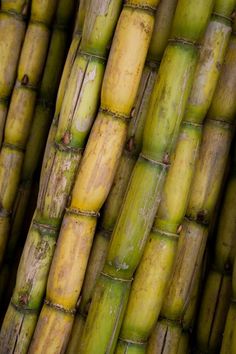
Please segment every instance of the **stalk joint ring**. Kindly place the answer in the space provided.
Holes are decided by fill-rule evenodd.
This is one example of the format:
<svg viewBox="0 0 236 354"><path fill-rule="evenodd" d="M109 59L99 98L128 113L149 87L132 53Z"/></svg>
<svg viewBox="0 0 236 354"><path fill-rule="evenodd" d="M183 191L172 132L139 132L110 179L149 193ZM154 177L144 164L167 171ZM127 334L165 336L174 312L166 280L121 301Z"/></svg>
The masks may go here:
<svg viewBox="0 0 236 354"><path fill-rule="evenodd" d="M76 154L84 150L84 148L79 147L75 147L68 145L65 144L61 142L60 143L55 141L54 144L55 148L60 151L65 152L71 152Z"/></svg>
<svg viewBox="0 0 236 354"><path fill-rule="evenodd" d="M26 15L23 15L12 10L2 10L1 8L0 13L1 13L5 14L9 16L13 17L19 21L24 22L26 21L27 17Z"/></svg>
<svg viewBox="0 0 236 354"><path fill-rule="evenodd" d="M53 303L46 299L44 301L45 305L61 312L68 314L72 316L74 316L76 312L76 309L67 309L62 306L63 305Z"/></svg>
<svg viewBox="0 0 236 354"><path fill-rule="evenodd" d="M130 121L131 117L127 115L118 113L119 112L114 112L108 109L100 107L99 110L99 112L104 113L104 114L112 117L116 119L122 120L123 122L128 123Z"/></svg>
<svg viewBox="0 0 236 354"><path fill-rule="evenodd" d="M126 0L124 5L122 6L132 8L134 9L146 11L151 13L152 15L155 14L157 8L158 7L149 5L133 3L132 0Z"/></svg>
<svg viewBox="0 0 236 354"><path fill-rule="evenodd" d="M178 241L179 237L179 234L175 233L171 233L171 232L164 231L154 226L153 226L151 231L155 234L157 234L157 233L162 235L163 236L167 238L173 239L177 239Z"/></svg>
<svg viewBox="0 0 236 354"><path fill-rule="evenodd" d="M227 16L221 14L216 12L212 12L212 16L214 17L218 17L223 19L231 23L233 23L233 19L231 17Z"/></svg>
<svg viewBox="0 0 236 354"><path fill-rule="evenodd" d="M46 224L40 223L35 220L33 220L32 225L32 227L39 231L41 235L47 234L48 236L57 237L58 231L59 233L59 228L57 228L53 226Z"/></svg>
<svg viewBox="0 0 236 354"><path fill-rule="evenodd" d="M138 340L134 340L128 339L121 337L119 337L119 341L130 344L132 345L132 344L136 345L145 346L147 345L147 341Z"/></svg>
<svg viewBox="0 0 236 354"><path fill-rule="evenodd" d="M169 162L163 162L152 159L146 156L145 154L141 153L139 154L139 158L141 158L155 165L160 165L162 167L167 168L171 165L170 164Z"/></svg>
<svg viewBox="0 0 236 354"><path fill-rule="evenodd" d="M100 215L100 213L96 211L91 211L83 210L75 208L66 208L66 213L69 214L80 215L90 217L94 217L98 218Z"/></svg>
<svg viewBox="0 0 236 354"><path fill-rule="evenodd" d="M2 146L10 149L13 150L21 152L25 152L25 148L24 148L20 146L15 145L10 143L3 142Z"/></svg>
<svg viewBox="0 0 236 354"><path fill-rule="evenodd" d="M96 59L104 63L105 61L106 63L107 59L105 56L96 55L98 54L89 53L83 50L79 49L77 56L80 55L84 56L91 60L92 59Z"/></svg>
<svg viewBox="0 0 236 354"><path fill-rule="evenodd" d="M102 271L103 272L100 272L101 275L107 278L117 281L121 282L130 283L133 281L133 277L130 279L125 279L117 277L112 276Z"/></svg>
<svg viewBox="0 0 236 354"><path fill-rule="evenodd" d="M168 41L171 44L179 43L184 45L194 47L198 47L197 43L186 39L175 37L173 38L169 38Z"/></svg>
<svg viewBox="0 0 236 354"><path fill-rule="evenodd" d="M30 308L25 305L21 305L14 303L13 299L11 299L10 303L14 309L21 313L38 314L39 310L38 309L34 309Z"/></svg>

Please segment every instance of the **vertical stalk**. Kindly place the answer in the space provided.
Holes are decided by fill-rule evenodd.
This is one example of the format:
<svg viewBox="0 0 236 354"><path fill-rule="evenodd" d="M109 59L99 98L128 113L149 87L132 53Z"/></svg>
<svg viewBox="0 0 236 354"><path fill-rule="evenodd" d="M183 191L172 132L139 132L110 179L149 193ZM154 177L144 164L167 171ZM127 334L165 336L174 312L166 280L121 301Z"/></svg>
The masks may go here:
<svg viewBox="0 0 236 354"><path fill-rule="evenodd" d="M127 132L127 124L134 104L152 33L154 22L154 11L158 2L157 0L135 1L126 1L120 16L114 37L102 87L101 102L101 107L91 132L76 179L69 208L67 210L64 217L57 246L50 271L47 286L46 299L42 309L30 349L30 353L39 353L43 351L48 338L53 338L50 344L51 349L60 352L67 343L73 321L74 313L82 285L96 224L97 216L109 192L124 145ZM70 256L73 251L74 257Z"/></svg>
<svg viewBox="0 0 236 354"><path fill-rule="evenodd" d="M233 264L236 246L235 234L236 230L236 211L234 207L236 203L236 180L235 155L234 158L234 162L231 171L230 177L228 181L219 221L215 247L214 258L208 275L205 284L201 302L196 330L197 347L201 350L209 350L212 352L219 352L221 344L224 327L230 302Z"/></svg>
<svg viewBox="0 0 236 354"><path fill-rule="evenodd" d="M209 107L219 78L219 68L222 64L224 59L231 32L231 21L225 19L218 14L212 17L205 34L201 47L200 56L194 77L193 86L188 101L176 147L162 192L162 197L155 221L140 263L136 271L130 294L128 303L121 330L119 346L126 344L128 354L132 347L133 343L144 345L150 335L159 315L164 300L176 253L180 229L186 210L197 157L201 140L202 122ZM231 15L233 7L229 10Z"/></svg>
<svg viewBox="0 0 236 354"><path fill-rule="evenodd" d="M103 267L111 234L118 216L127 187L129 179L138 156L141 150L142 142L143 129L152 91L156 78L160 61L166 47L177 2L176 0L166 0L161 2L158 6L155 18L155 23L146 62L140 83L138 93L136 98L131 121L129 125L125 148L124 148L118 168L114 179L113 184L102 210L102 214L95 237L90 255L81 293L79 308L76 315L70 341L68 346L67 353L74 353L79 344L82 332L84 322L88 312L89 305L91 301L96 281Z"/></svg>
<svg viewBox="0 0 236 354"><path fill-rule="evenodd" d="M7 262L10 263L13 259L16 248L22 231L22 227L30 196L32 183L33 178L41 160L54 110L56 96L65 59L66 52L68 44L69 27L75 7L75 0L66 1L64 0L59 0L56 14L53 26L52 34L47 57L43 74L42 81L40 86L32 124L27 142L23 164L21 174L21 178L16 199L14 205L11 221L11 228L9 240L6 251Z"/></svg>
<svg viewBox="0 0 236 354"><path fill-rule="evenodd" d="M192 185L186 216L183 223L178 244L177 253L173 269L174 269L169 281L168 291L165 297L161 312L163 317L173 321L180 321L183 315L184 309L188 306L189 298L194 281L198 274L198 265L201 264L209 231L209 225L212 221L223 180L225 168L227 164L229 150L232 138L232 130L234 122L236 110L235 91L231 88L235 87L236 81L236 74L235 47L236 36L232 34L219 81L204 125L202 142Z"/></svg>
<svg viewBox="0 0 236 354"><path fill-rule="evenodd" d="M197 60L197 50L195 44L205 31L213 5L211 1L197 2L179 0L176 10L172 29L171 40L165 52L161 63L152 95L144 130L143 147L133 171L122 207L112 237L105 265L97 283L84 330L79 353L94 353L113 352L115 346L128 298L130 286L134 272L138 265L160 200L162 188L169 163L169 157L174 147L180 124L183 117L193 80L193 76Z"/></svg>
<svg viewBox="0 0 236 354"><path fill-rule="evenodd" d="M30 0L18 0L14 1L10 0L5 0L0 5L0 51L1 55L0 70L0 148L2 143L4 129L11 93L14 85L17 72L17 67L26 29L26 22L28 15L30 4Z"/></svg>
<svg viewBox="0 0 236 354"><path fill-rule="evenodd" d="M81 45L73 64L62 104L58 125L52 125L52 130L55 134L49 134L49 140L47 145L41 174L40 187L36 210L30 227L18 270L15 289L2 326L0 337L0 345L6 352L16 348L22 353L27 352L44 296L48 274L65 208L71 189L85 143L98 107L99 97L106 59L116 23L120 12L121 0L108 0L101 5L100 0L90 0L88 14L85 18Z"/></svg>
<svg viewBox="0 0 236 354"><path fill-rule="evenodd" d="M29 134L36 102L37 93L42 75L47 54L51 33L50 29L56 9L57 0L41 0L39 1L33 0L31 10L31 15L19 61L16 83L12 95L7 117L4 134L4 140L0 155L0 251L0 261L2 261L5 248L9 232L10 217L19 185L25 150Z"/></svg>

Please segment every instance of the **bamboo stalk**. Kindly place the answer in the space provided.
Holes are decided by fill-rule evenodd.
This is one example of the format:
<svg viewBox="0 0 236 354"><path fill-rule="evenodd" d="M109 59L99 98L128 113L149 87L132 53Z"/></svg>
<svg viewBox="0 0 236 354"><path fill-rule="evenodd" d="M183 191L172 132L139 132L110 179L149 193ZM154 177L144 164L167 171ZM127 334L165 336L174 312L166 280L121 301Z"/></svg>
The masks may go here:
<svg viewBox="0 0 236 354"><path fill-rule="evenodd" d="M183 224L178 245L176 259L174 265L174 270L170 279L168 291L165 297L161 312L162 316L175 321L181 319L182 314L189 301L189 296L194 280L197 275L197 265L201 263L209 230L209 224L212 220L223 180L225 168L227 164L229 149L232 137L232 129L234 122L234 118L236 111L234 86L236 82L235 68L235 43L236 38L232 34L222 71L214 96L211 106L208 112L203 132L203 137L193 182L187 211L185 220Z"/></svg>
<svg viewBox="0 0 236 354"><path fill-rule="evenodd" d="M26 20L29 12L30 0L19 0L15 1L7 0L0 4L1 7L0 12L0 51L1 55L0 70L0 148L2 143L4 128L8 109L8 105L15 80L17 72L17 67L22 45L24 39L26 28Z"/></svg>
<svg viewBox="0 0 236 354"><path fill-rule="evenodd" d="M179 230L186 211L190 190L195 168L195 164L199 151L199 147L201 140L201 126L206 113L210 105L219 76L219 66L222 65L229 40L231 31L231 22L222 20L221 14L212 17L207 29L201 48L199 61L195 72L192 90L190 94L179 136L171 165L167 175L166 182L163 188L162 198L154 225L140 263L136 271L130 294L128 303L121 330L119 346L127 343L129 352L133 342L143 345L148 339L160 313L175 259ZM228 11L232 12L233 6Z"/></svg>
<svg viewBox="0 0 236 354"><path fill-rule="evenodd" d="M54 22L50 44L42 79L38 95L32 124L27 143L25 153L21 174L21 178L20 183L15 201L11 219L11 228L9 240L6 251L7 262L10 264L13 258L16 247L22 232L22 227L31 191L32 181L36 170L40 164L45 146L48 133L55 107L55 101L67 50L69 33L69 28L75 6L75 0L66 1L60 0L58 6Z"/></svg>
<svg viewBox="0 0 236 354"><path fill-rule="evenodd" d="M196 331L196 335L197 347L201 350L209 350L212 352L219 352L221 344L224 327L230 302L231 292L232 270L236 244L235 238L236 226L236 211L234 207L236 202L236 190L235 157L234 158L234 163L232 168L230 177L228 181L221 212L215 245L214 259L211 265L211 268L207 277L200 306L199 314Z"/></svg>
<svg viewBox="0 0 236 354"><path fill-rule="evenodd" d="M0 229L0 261L2 261L3 256L8 236L10 218L20 179L20 175L24 157L24 153L31 126L37 94L37 90L42 76L50 38L50 28L54 15L56 9L57 1L41 0L39 1L33 0L31 10L30 22L27 29L24 42L19 61L16 83L12 95L6 122L4 134L4 140L0 156L0 197L1 219L0 226L4 225Z"/></svg>
<svg viewBox="0 0 236 354"><path fill-rule="evenodd" d="M112 352L116 343L129 292L130 284L134 272L140 260L160 199L160 194L169 162L169 156L173 148L190 91L197 58L197 51L193 43L199 39L205 30L212 8L213 3L209 2L199 3L180 1L176 10L171 38L173 38L166 50L159 70L157 79L152 96L144 132L143 148L139 159L135 166L121 211L114 231L105 265L96 287L85 327L79 353L94 353L99 346L99 352ZM183 11L185 15L184 28L182 20ZM180 38L185 38L184 42Z"/></svg>
<svg viewBox="0 0 236 354"><path fill-rule="evenodd" d="M158 6L156 15L154 28L147 57L133 111L131 121L129 125L125 148L122 155L112 186L107 199L103 207L101 220L93 242L93 246L90 255L81 293L79 308L75 319L67 352L71 354L75 352L80 340L83 327L91 300L96 281L104 264L110 237L120 210L121 206L134 165L141 150L143 129L151 95L156 78L160 60L166 47L169 34L177 1L175 0L163 1Z"/></svg>
<svg viewBox="0 0 236 354"><path fill-rule="evenodd" d="M73 181L90 128L97 110L100 90L104 72L105 60L121 6L121 1L113 0L106 1L106 6L102 6L99 0L91 0L88 15L85 19L80 50L74 62L63 101L57 129L54 123L51 130L56 134L49 134L49 140L46 148L45 157L41 173L40 188L36 211L32 221L18 270L15 290L4 320L0 336L0 344L4 349L17 347L22 352L27 351L35 326L45 291L48 273L54 251L61 222ZM25 332L27 336L24 344Z"/></svg>
<svg viewBox="0 0 236 354"><path fill-rule="evenodd" d="M127 131L127 122L132 110L154 25L154 10L158 1L127 1L121 13L114 37L103 83L101 98L101 107L89 138L86 148L78 173L73 191L70 205L64 217L58 243L50 271L47 286L46 301L42 309L30 349L31 353L38 353L43 351L49 338L53 338L50 344L51 351L58 351L63 350L72 326L75 308L82 284L96 224L96 217L109 192L124 144ZM76 257L70 257L72 249ZM70 272L65 271L65 263L67 265ZM55 335L59 332L60 336Z"/></svg>

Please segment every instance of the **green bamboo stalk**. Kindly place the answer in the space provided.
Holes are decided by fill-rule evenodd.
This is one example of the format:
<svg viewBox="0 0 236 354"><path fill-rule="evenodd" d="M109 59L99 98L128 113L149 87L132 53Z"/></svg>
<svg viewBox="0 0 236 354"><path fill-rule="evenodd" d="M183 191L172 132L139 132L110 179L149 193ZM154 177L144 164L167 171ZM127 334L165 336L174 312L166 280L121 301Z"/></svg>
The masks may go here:
<svg viewBox="0 0 236 354"><path fill-rule="evenodd" d="M158 2L157 0L141 1L127 1L121 13L114 37L103 83L101 99L101 107L89 138L75 183L70 204L64 217L58 243L50 271L47 286L46 300L41 312L29 353L43 352L48 338L54 338L50 345L52 351L62 351L70 333L76 305L81 288L96 225L96 217L109 192L123 148L127 132L127 123L133 107L146 57L152 33L154 22L154 11ZM71 260L72 248L75 255ZM66 263L68 267L68 273L65 268ZM69 234L71 239L67 240ZM55 334L60 332L60 336Z"/></svg>
<svg viewBox="0 0 236 354"><path fill-rule="evenodd" d="M19 61L16 83L12 95L7 117L4 134L4 140L0 156L0 215L1 220L0 225L0 261L2 261L7 240L11 213L19 184L20 179L20 175L24 157L24 153L31 126L38 89L43 71L51 34L50 27L56 10L57 0L41 0L39 1L33 0L31 10L31 15Z"/></svg>
<svg viewBox="0 0 236 354"><path fill-rule="evenodd" d="M222 183L232 137L232 129L234 122L234 118L236 111L234 86L235 88L236 78L235 71L236 67L235 56L235 35L232 34L222 71L214 96L211 106L208 112L203 132L203 137L190 196L186 217L183 223L177 250L177 254L174 265L174 270L170 279L169 286L162 308L161 314L164 317L174 321L180 320L184 310L188 303L192 285L197 274L197 265L201 262L205 248L206 241L209 230L209 224L212 220L216 206Z"/></svg>
<svg viewBox="0 0 236 354"><path fill-rule="evenodd" d="M141 150L143 129L147 112L149 106L150 96L155 82L160 61L166 46L169 35L177 0L168 0L160 3L157 9L154 28L145 66L143 72L132 115L132 119L129 126L126 143L112 186L107 199L103 207L101 221L95 236L83 284L78 312L74 322L70 341L68 346L67 353L74 353L80 340L84 321L88 311L96 281L103 267L108 247L110 237L120 210L121 206L134 165Z"/></svg>
<svg viewBox="0 0 236 354"><path fill-rule="evenodd" d="M135 166L121 211L114 231L105 265L97 284L85 327L79 352L83 353L104 352L113 352L124 313L133 274L140 260L160 199L160 194L165 177L170 155L173 149L190 91L197 59L197 51L194 44L204 32L213 6L213 2L201 2L197 4L193 2L179 1L176 10L172 32L172 40L166 50L159 70L157 79L152 96L144 132L143 148L139 159ZM185 21L181 21L184 12Z"/></svg>
<svg viewBox="0 0 236 354"><path fill-rule="evenodd" d="M0 70L0 148L2 143L4 128L8 109L8 105L13 87L14 85L17 72L17 67L22 45L24 39L26 28L26 20L28 15L30 4L30 0L18 0L14 1L10 0L4 0L0 5L0 51L1 55Z"/></svg>
<svg viewBox="0 0 236 354"><path fill-rule="evenodd" d="M219 76L219 68L222 64L230 37L231 29L231 22L226 20L218 14L213 16L209 24L202 43L198 64L195 72L192 90L190 94L173 159L166 180L162 194L162 198L149 240L143 254L142 259L136 271L130 294L128 303L121 330L119 346L126 342L128 346L128 353L134 342L143 345L148 339L159 315L166 292L176 253L178 236L186 210L197 157L201 140L201 126L212 99ZM230 7L229 14L233 11L233 6Z"/></svg>
<svg viewBox="0 0 236 354"><path fill-rule="evenodd" d="M69 28L75 8L75 0L66 1L60 0L58 6L53 26L52 34L46 62L35 108L33 120L26 147L24 159L21 174L21 179L17 195L14 204L11 220L11 229L6 251L7 262L11 264L17 244L22 233L22 227L31 191L32 181L34 177L36 169L38 168L41 161L53 115L55 107L55 102L58 88L68 46Z"/></svg>
<svg viewBox="0 0 236 354"><path fill-rule="evenodd" d="M230 177L228 181L218 225L217 237L215 243L215 248L214 257L204 288L202 299L200 306L199 314L196 331L196 336L197 348L203 351L219 352L226 318L230 302L231 293L232 271L234 258L236 247L235 233L236 231L236 211L234 207L236 203L236 179L235 156Z"/></svg>
<svg viewBox="0 0 236 354"><path fill-rule="evenodd" d="M81 47L74 61L64 97L57 129L55 124L52 125L52 131L57 133L54 141L54 134L49 134L49 140L46 148L45 157L41 173L40 188L36 211L32 221L18 270L15 289L2 326L0 337L0 346L7 351L15 347L22 353L27 351L35 326L45 291L48 273L55 247L57 238L65 207L73 184L74 178L88 134L97 110L101 85L104 72L106 58L108 54L109 46L121 7L121 1L109 0L101 6L100 0L91 0L89 5L88 14L85 19Z"/></svg>

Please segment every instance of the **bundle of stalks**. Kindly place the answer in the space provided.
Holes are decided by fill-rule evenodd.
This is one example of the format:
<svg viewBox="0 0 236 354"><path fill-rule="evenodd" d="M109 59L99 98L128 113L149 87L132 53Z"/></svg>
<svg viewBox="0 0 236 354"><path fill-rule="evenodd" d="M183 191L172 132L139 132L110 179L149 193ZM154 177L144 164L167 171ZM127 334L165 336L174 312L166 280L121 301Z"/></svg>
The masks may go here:
<svg viewBox="0 0 236 354"><path fill-rule="evenodd" d="M197 160L196 167L186 214L181 230L173 272L170 278L167 292L163 304L161 312L161 316L169 320L178 327L189 300L194 280L198 275L198 265L201 264L209 230L209 225L212 220L222 185L225 169L227 165L229 151L233 133L234 122L236 110L235 99L235 93L234 89L236 82L235 70L236 66L235 55L235 35L233 31L229 44L221 74L204 126L203 135L199 156ZM158 343L160 338L155 338Z"/></svg>
<svg viewBox="0 0 236 354"><path fill-rule="evenodd" d="M53 115L55 108L55 102L63 68L68 45L70 30L70 25L75 7L75 0L59 0L56 11L50 43L42 79L39 90L32 123L26 147L24 159L21 173L21 177L17 195L14 204L11 220L11 227L6 252L6 258L5 262L10 265L11 261L14 257L14 253L22 233L22 227L25 217L31 192L31 187L35 176L36 170L40 168L41 161Z"/></svg>
<svg viewBox="0 0 236 354"><path fill-rule="evenodd" d="M146 243L161 196L162 187L165 179L170 158L169 157L174 148L181 121L183 117L193 80L193 76L197 61L197 49L195 44L205 31L212 10L213 2L192 2L179 0L173 23L171 38L163 57L152 94L144 130L143 147L133 171L122 207L113 233L106 260L105 265L97 283L79 348L80 353L101 353L114 350L124 314L130 289L133 274L138 265ZM144 350L141 342L132 340L121 348L116 349L121 351ZM181 21L184 15L185 21Z"/></svg>
<svg viewBox="0 0 236 354"><path fill-rule="evenodd" d="M10 227L10 218L19 184L26 146L34 113L34 109L36 104L37 93L42 76L50 39L51 32L50 28L56 11L57 0L32 0L30 21L26 32L18 66L16 82L12 94L6 121L4 133L4 139L0 154L0 261L2 261L7 241Z"/></svg>
<svg viewBox="0 0 236 354"><path fill-rule="evenodd" d="M69 207L66 211L63 221L56 250L54 256L48 279L46 297L37 325L29 352L34 353L42 352L51 338L50 345L51 350L62 351L68 341L73 322L74 315L83 280L97 220L98 213L109 192L124 145L127 132L127 125L134 103L142 73L154 24L154 11L158 1L127 1L121 13L114 36L102 87L101 104L97 118L93 126L76 178ZM62 271L66 263L68 267L68 272ZM74 254L74 258L70 258L72 249ZM55 335L60 332L60 336Z"/></svg>
<svg viewBox="0 0 236 354"><path fill-rule="evenodd" d="M177 2L176 0L164 0L158 5L153 33L146 61L134 106L131 122L130 122L125 146L112 186L107 199L103 207L101 218L95 236L82 288L79 306L74 323L70 341L66 352L73 354L76 350L80 341L83 327L88 311L96 281L103 267L108 248L110 237L120 210L131 174L136 161L141 149L142 143L143 129L148 108L149 107L150 97L156 78L160 62L167 43L174 14Z"/></svg>
<svg viewBox="0 0 236 354"><path fill-rule="evenodd" d="M0 345L6 352L17 351L21 353L27 352L35 327L43 299L49 270L65 208L68 200L85 143L98 107L100 92L108 50L121 8L121 1L115 0L106 0L106 6L102 6L99 0L90 0L88 10L84 25L81 44L75 58L67 62L67 72L62 76L62 80L69 76L68 81L62 85L57 98L55 119L51 127L47 144L41 173L39 193L36 210L33 217L17 273L15 289L3 322L0 337ZM57 112L60 112L59 119L57 119ZM70 62L72 65L70 74Z"/></svg>

